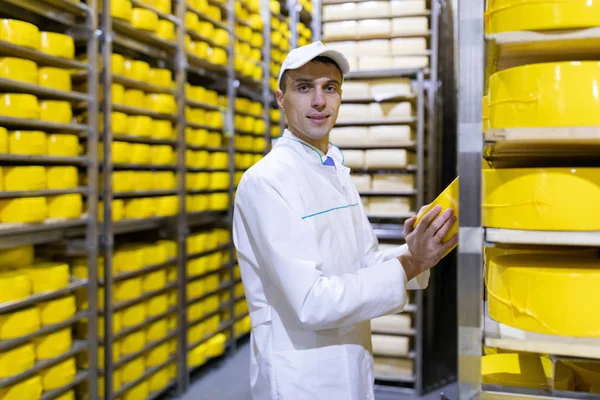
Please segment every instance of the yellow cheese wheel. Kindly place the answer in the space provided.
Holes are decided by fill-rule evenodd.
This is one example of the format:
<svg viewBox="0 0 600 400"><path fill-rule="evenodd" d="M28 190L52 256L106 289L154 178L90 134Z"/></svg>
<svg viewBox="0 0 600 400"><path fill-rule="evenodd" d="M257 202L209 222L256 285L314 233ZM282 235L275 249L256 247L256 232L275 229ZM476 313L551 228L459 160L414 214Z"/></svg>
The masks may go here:
<svg viewBox="0 0 600 400"><path fill-rule="evenodd" d="M188 331L187 338L188 336L188 343L192 344L197 342L201 340L203 337L205 333L204 332L204 325L203 323L199 323L189 328Z"/></svg>
<svg viewBox="0 0 600 400"><path fill-rule="evenodd" d="M125 218L132 218L137 219L150 218L155 216L156 210L156 198L136 198L138 199L125 200Z"/></svg>
<svg viewBox="0 0 600 400"><path fill-rule="evenodd" d="M175 114L177 110L175 96L168 94L148 94L145 99L145 108L155 112L163 113L168 114Z"/></svg>
<svg viewBox="0 0 600 400"><path fill-rule="evenodd" d="M189 235L186 239L187 251L190 254L202 252L207 249L206 244L209 233L207 232L199 232L197 233L193 233Z"/></svg>
<svg viewBox="0 0 600 400"><path fill-rule="evenodd" d="M144 265L144 247L136 244L127 244L118 246L117 246L113 254L113 268L118 272L126 272L140 270Z"/></svg>
<svg viewBox="0 0 600 400"><path fill-rule="evenodd" d="M168 293L169 301L169 307L173 307L177 305L178 299L178 295L176 291L171 291Z"/></svg>
<svg viewBox="0 0 600 400"><path fill-rule="evenodd" d="M213 274L204 279L204 287L206 292L211 292L217 290L219 285L219 279L218 275L214 274ZM209 270L214 270L214 268L209 268Z"/></svg>
<svg viewBox="0 0 600 400"><path fill-rule="evenodd" d="M142 350L146 345L146 340L145 331L141 330L130 334L124 337L119 343L120 348L123 355L133 354L138 352Z"/></svg>
<svg viewBox="0 0 600 400"><path fill-rule="evenodd" d="M142 303L127 308L123 310L122 315L123 327L126 328L135 326L140 324L144 322L147 317L147 313L148 311L146 305Z"/></svg>
<svg viewBox="0 0 600 400"><path fill-rule="evenodd" d="M40 329L40 314L36 308L27 308L29 309L21 310L16 312L0 315L0 339L3 340L12 339L28 335Z"/></svg>
<svg viewBox="0 0 600 400"><path fill-rule="evenodd" d="M17 20L3 19L0 22L0 40L6 41L10 43L37 50L40 49L40 33L38 28L33 24L26 22Z"/></svg>
<svg viewBox="0 0 600 400"><path fill-rule="evenodd" d="M187 298L190 299L195 299L202 296L205 292L204 281L202 280L197 280L187 284L186 287Z"/></svg>
<svg viewBox="0 0 600 400"><path fill-rule="evenodd" d="M113 333L116 334L120 332L123 329L122 314L118 312L113 314ZM76 324L78 336L83 337L87 336L88 329L87 318ZM105 326L103 317L98 317L98 335L100 338L104 338L104 334Z"/></svg>
<svg viewBox="0 0 600 400"><path fill-rule="evenodd" d="M170 331L176 329L177 325L177 315L173 314L171 314L171 315L167 317L168 324L168 328Z"/></svg>
<svg viewBox="0 0 600 400"><path fill-rule="evenodd" d="M152 83L156 85L169 88L173 86L173 82L172 73L170 70L162 68L151 68L149 75L149 78Z"/></svg>
<svg viewBox="0 0 600 400"><path fill-rule="evenodd" d="M188 212L203 212L208 210L209 200L209 195L195 195L191 196L186 196L186 208Z"/></svg>
<svg viewBox="0 0 600 400"><path fill-rule="evenodd" d="M115 222L122 220L124 217L125 210L124 205L124 201L120 199L117 199L112 201L112 221ZM98 221L101 222L103 221L104 211L103 202L98 202Z"/></svg>
<svg viewBox="0 0 600 400"><path fill-rule="evenodd" d="M33 263L34 257L34 248L31 244L26 246L21 246L3 250L0 250L0 269L25 267Z"/></svg>
<svg viewBox="0 0 600 400"><path fill-rule="evenodd" d="M111 0L111 16L115 18L120 19L127 21L131 21L133 8L132 4L130 0ZM100 12L102 9L102 2L98 2L98 6Z"/></svg>
<svg viewBox="0 0 600 400"><path fill-rule="evenodd" d="M147 367L154 367L166 362L170 355L169 348L169 343L164 343L157 347L152 350L146 354L145 361Z"/></svg>
<svg viewBox="0 0 600 400"><path fill-rule="evenodd" d="M37 64L33 61L24 59L9 57L0 58L0 76L1 78L14 80L31 84L38 84L38 69Z"/></svg>
<svg viewBox="0 0 600 400"><path fill-rule="evenodd" d="M217 331L219 327L220 321L221 320L219 315L216 315L207 319L205 322L205 334L209 334L213 333Z"/></svg>
<svg viewBox="0 0 600 400"><path fill-rule="evenodd" d="M132 278L130 279L124 280L117 283L115 287L114 298L117 301L121 301L130 300L138 297L143 294L143 278Z"/></svg>
<svg viewBox="0 0 600 400"><path fill-rule="evenodd" d="M537 354L519 353L502 353L498 354L492 354L482 357L482 380L484 384L505 385L505 386L531 388L540 389L549 389L549 383L553 381L555 390L574 390L573 386L574 382L573 373L560 361L556 363L556 372L554 376L552 362L547 356L541 356Z"/></svg>
<svg viewBox="0 0 600 400"><path fill-rule="evenodd" d="M600 294L595 289L600 281L600 263L597 258L554 255L519 254L494 257L490 260L487 274L488 302L490 317L503 324L528 331L557 335L583 337L600 337L600 315L588 312L587 304L598 304Z"/></svg>
<svg viewBox="0 0 600 400"><path fill-rule="evenodd" d="M158 139L174 139L175 135L171 121L165 120L153 120L152 137Z"/></svg>
<svg viewBox="0 0 600 400"><path fill-rule="evenodd" d="M228 153L224 152L215 152L211 154L209 164L210 162L210 168L219 169L225 169L228 167L229 161L229 157Z"/></svg>
<svg viewBox="0 0 600 400"><path fill-rule="evenodd" d="M111 100L114 105L125 105L125 87L120 84L113 83L111 86ZM103 89L102 85L98 85L98 101L102 103L104 96ZM87 85L84 85L85 90L87 90ZM117 75L114 72L113 74Z"/></svg>
<svg viewBox="0 0 600 400"><path fill-rule="evenodd" d="M8 146L10 154L35 155L46 155L48 148L47 137L45 133L40 131L12 131L8 133Z"/></svg>
<svg viewBox="0 0 600 400"><path fill-rule="evenodd" d="M118 362L121 357L121 348L119 343L113 343L112 350L112 354L113 352L112 358L114 363ZM104 368L105 364L105 348L102 346L98 346L98 368ZM83 368L89 368L89 361L87 356L87 352L81 353L78 360L80 364Z"/></svg>
<svg viewBox="0 0 600 400"><path fill-rule="evenodd" d="M21 300L25 299L32 294L31 284L27 275L21 271L0 271L0 303L3 303Z"/></svg>
<svg viewBox="0 0 600 400"><path fill-rule="evenodd" d="M147 274L143 279L143 291L145 292L158 290L166 286L167 280L166 270L160 270L152 273Z"/></svg>
<svg viewBox="0 0 600 400"><path fill-rule="evenodd" d="M29 198L24 198L8 200L0 200L0 223L32 223L41 222L48 216L48 206L45 198L41 197L33 197Z"/></svg>
<svg viewBox="0 0 600 400"><path fill-rule="evenodd" d="M157 190L168 190L175 189L177 186L176 176L174 172L168 171L158 171L153 174L153 187Z"/></svg>
<svg viewBox="0 0 600 400"><path fill-rule="evenodd" d="M150 10L141 8L133 8L131 23L136 28L152 32L156 32L157 27L159 22L158 15L154 12Z"/></svg>
<svg viewBox="0 0 600 400"><path fill-rule="evenodd" d="M145 399L150 395L150 390L149 381L143 381L128 391L122 396L122 400L134 400Z"/></svg>
<svg viewBox="0 0 600 400"><path fill-rule="evenodd" d="M203 302L198 302L189 306L186 313L188 322L191 322L203 317L204 313L204 306ZM188 300L190 299L188 295Z"/></svg>
<svg viewBox="0 0 600 400"><path fill-rule="evenodd" d="M35 361L35 357L34 346L31 344L27 344L16 347L14 347L8 350L0 351L0 378L7 378L18 375L34 367Z"/></svg>
<svg viewBox="0 0 600 400"><path fill-rule="evenodd" d="M227 193L214 193L210 195L209 209L212 210L219 211L226 210L229 206L229 197Z"/></svg>
<svg viewBox="0 0 600 400"><path fill-rule="evenodd" d="M151 190L155 189L154 184L155 180L154 179L154 173L151 171L132 171L133 180L132 189L134 191L144 191Z"/></svg>
<svg viewBox="0 0 600 400"><path fill-rule="evenodd" d="M143 356L136 359L124 365L121 370L122 372L122 383L128 383L134 381L140 378L144 374L145 370L145 365Z"/></svg>
<svg viewBox="0 0 600 400"><path fill-rule="evenodd" d="M205 313L212 313L217 311L220 305L220 299L218 295L214 295L205 299L204 303ZM237 314L235 315L240 314L242 313L236 313Z"/></svg>
<svg viewBox="0 0 600 400"><path fill-rule="evenodd" d="M67 263L53 262L40 262L42 263L37 263L25 269L24 270L32 284L32 293L36 294L55 291L66 288L69 284L70 277L69 274L69 266Z"/></svg>
<svg viewBox="0 0 600 400"><path fill-rule="evenodd" d="M186 173L186 185L189 190L204 190L208 189L210 180L210 173Z"/></svg>
<svg viewBox="0 0 600 400"><path fill-rule="evenodd" d="M151 146L147 144L142 144L134 143L136 144L131 144L130 149L131 154L130 157L130 162L136 164L149 164L151 160Z"/></svg>
<svg viewBox="0 0 600 400"><path fill-rule="evenodd" d="M201 345L197 346L188 352L188 368L194 368L198 367L202 365L206 362L208 347L207 343L202 343Z"/></svg>
<svg viewBox="0 0 600 400"><path fill-rule="evenodd" d="M132 135L147 137L151 137L153 134L153 121L150 117L146 116L130 116L129 119L129 133ZM143 106L143 99L142 104Z"/></svg>
<svg viewBox="0 0 600 400"><path fill-rule="evenodd" d="M41 372L40 376L42 380L42 384L45 391L53 390L70 384L75 379L76 371L76 363L75 358L70 358L53 366Z"/></svg>
<svg viewBox="0 0 600 400"><path fill-rule="evenodd" d="M138 108L144 108L145 97L145 93L141 90L137 89L129 89L125 91L124 103L128 106Z"/></svg>
<svg viewBox="0 0 600 400"><path fill-rule="evenodd" d="M206 146L211 147L221 147L223 143L223 138L222 134L215 132L211 132L209 135L207 131L206 138Z"/></svg>
<svg viewBox="0 0 600 400"><path fill-rule="evenodd" d="M78 172L77 167L67 166L58 166L54 167L47 167L46 171L47 175L47 189L65 189L76 188L78 185Z"/></svg>
<svg viewBox="0 0 600 400"><path fill-rule="evenodd" d="M212 48L212 53L210 57L209 61L216 65L225 65L227 62L227 54L225 50L224 49L215 47L216 48Z"/></svg>
<svg viewBox="0 0 600 400"><path fill-rule="evenodd" d="M79 155L79 142L78 137L74 135L64 134L49 134L47 138L47 154L53 156L75 157Z"/></svg>
<svg viewBox="0 0 600 400"><path fill-rule="evenodd" d="M168 295L165 294L161 295L155 296L148 301L147 302L148 317L152 317L166 312L168 308Z"/></svg>
<svg viewBox="0 0 600 400"><path fill-rule="evenodd" d="M40 399L43 390L41 378L37 375L20 381L11 386L0 388L0 399L5 400L20 400L27 399L36 400Z"/></svg>
<svg viewBox="0 0 600 400"><path fill-rule="evenodd" d="M150 162L153 164L160 165L173 164L176 160L176 155L175 151L173 147L169 145L153 145L151 147Z"/></svg>
<svg viewBox="0 0 600 400"><path fill-rule="evenodd" d="M151 324L146 330L146 342L153 342L162 339L166 337L168 333L168 320L165 318Z"/></svg>
<svg viewBox="0 0 600 400"><path fill-rule="evenodd" d="M172 14L172 4L171 0L150 0L150 4L157 10L163 13L168 14Z"/></svg>
<svg viewBox="0 0 600 400"><path fill-rule="evenodd" d="M111 120L112 130L114 134L124 134L128 133L128 118L127 114L119 112L111 112ZM98 113L98 131L103 133L104 129L104 118L103 113ZM99 143L98 150L99 154L102 154L100 146L103 144Z"/></svg>
<svg viewBox="0 0 600 400"><path fill-rule="evenodd" d="M47 185L47 172L45 168L41 166L26 166L22 167L9 167L4 169L4 187L6 191L29 190L38 190L45 189Z"/></svg>
<svg viewBox="0 0 600 400"><path fill-rule="evenodd" d="M0 153L5 153L3 154L9 153L9 147L8 140L9 142L8 136L8 132L6 128L0 127ZM0 185L0 189L2 189L1 187Z"/></svg>
<svg viewBox="0 0 600 400"><path fill-rule="evenodd" d="M487 33L495 33L517 31L555 30L585 28L599 26L600 14L600 6L597 2L580 0L563 2L559 1L527 2L521 2L513 0L495 0L489 2L485 15L485 25Z"/></svg>
<svg viewBox="0 0 600 400"><path fill-rule="evenodd" d="M167 255L167 259L175 258L177 255L177 242L172 240L160 240L156 243L165 249Z"/></svg>
<svg viewBox="0 0 600 400"><path fill-rule="evenodd" d="M0 115L17 118L32 119L37 119L40 114L38 100L34 95L26 94L2 94L0 97Z"/></svg>
<svg viewBox="0 0 600 400"><path fill-rule="evenodd" d="M228 172L216 172L211 174L210 179L210 184L209 186L211 190L216 190L227 189L229 186L229 178L230 176Z"/></svg>
<svg viewBox="0 0 600 400"><path fill-rule="evenodd" d="M73 38L67 35L51 32L41 32L40 37L40 51L55 56L70 59L75 59L75 47Z"/></svg>
<svg viewBox="0 0 600 400"><path fill-rule="evenodd" d="M178 211L179 201L177 196L165 196L157 198L156 207L156 216L171 216L176 215Z"/></svg>
<svg viewBox="0 0 600 400"><path fill-rule="evenodd" d="M72 107L70 103L65 101L44 100L40 102L40 119L44 121L68 124L72 122L73 115L72 112Z"/></svg>
<svg viewBox="0 0 600 400"><path fill-rule="evenodd" d="M143 246L143 261L144 265L148 265L159 264L167 261L169 257L169 250L168 246L167 241L163 241Z"/></svg>
<svg viewBox="0 0 600 400"><path fill-rule="evenodd" d="M600 203L600 171L593 168L524 168L522 169L484 169L482 183L483 195L482 224L487 227L511 229L562 231L591 231L600 230L600 215L594 211Z"/></svg>
<svg viewBox="0 0 600 400"><path fill-rule="evenodd" d="M156 31L156 35L161 38L168 41L173 41L176 39L176 35L175 26L173 22L164 19L160 19L157 26Z"/></svg>
<svg viewBox="0 0 600 400"><path fill-rule="evenodd" d="M177 280L177 268L175 267L168 267L167 270L167 280L169 283Z"/></svg>
<svg viewBox="0 0 600 400"><path fill-rule="evenodd" d="M600 122L600 98L593 93L600 75L600 63L593 61L576 62L565 62L533 64L511 68L497 72L490 77L489 90L489 123L491 128L557 127L588 126L597 126ZM576 83L577 89L573 88Z"/></svg>
<svg viewBox="0 0 600 400"><path fill-rule="evenodd" d="M573 371L577 385L577 389L580 390L587 391L587 388L590 388L590 393L599 393L600 375L600 364L590 361L571 361L565 360L564 364Z"/></svg>
<svg viewBox="0 0 600 400"><path fill-rule="evenodd" d="M55 398L55 400L76 400L75 390L71 390Z"/></svg>
<svg viewBox="0 0 600 400"><path fill-rule="evenodd" d="M192 259L187 262L187 272L188 276L194 276L203 274L208 272L207 261L208 257L202 257L198 258Z"/></svg>
<svg viewBox="0 0 600 400"><path fill-rule="evenodd" d="M48 210L48 218L67 219L72 219L81 217L83 210L83 199L81 194L65 194L63 195L51 196L47 198Z"/></svg>
<svg viewBox="0 0 600 400"><path fill-rule="evenodd" d="M43 360L55 358L69 351L72 345L72 334L70 328L67 328L33 339L35 347L35 355L38 360Z"/></svg>
<svg viewBox="0 0 600 400"><path fill-rule="evenodd" d="M113 171L112 176L112 188L113 192L129 192L133 190L134 181L135 173L132 171ZM101 173L99 180L99 190L102 190L103 184L103 177Z"/></svg>
<svg viewBox="0 0 600 400"><path fill-rule="evenodd" d="M169 384L170 379L170 372L168 367L165 367L151 376L149 380L149 386L150 392L158 391L164 388Z"/></svg>
<svg viewBox="0 0 600 400"><path fill-rule="evenodd" d="M41 303L37 305L40 315L41 322L43 326L55 324L63 322L74 317L76 310L76 304L74 295Z"/></svg>
<svg viewBox="0 0 600 400"><path fill-rule="evenodd" d="M134 60L129 59L125 61L125 65L124 72L125 76L131 79L142 81L147 81L149 75L150 69L150 65L144 61Z"/></svg>

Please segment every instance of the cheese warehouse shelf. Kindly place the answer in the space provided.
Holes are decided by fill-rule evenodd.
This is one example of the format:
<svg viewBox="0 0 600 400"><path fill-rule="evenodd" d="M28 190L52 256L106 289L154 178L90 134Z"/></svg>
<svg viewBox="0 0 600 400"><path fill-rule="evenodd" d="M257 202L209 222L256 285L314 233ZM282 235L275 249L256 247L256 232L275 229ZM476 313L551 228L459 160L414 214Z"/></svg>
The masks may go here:
<svg viewBox="0 0 600 400"><path fill-rule="evenodd" d="M127 88L136 89L141 90L148 93L160 93L176 95L176 92L174 89L168 88L150 83L129 78L122 75L114 74L113 73L112 78L113 83L120 84Z"/></svg>
<svg viewBox="0 0 600 400"><path fill-rule="evenodd" d="M66 124L47 121L38 120L21 118L17 118L5 116L0 116L0 125L7 128L17 128L48 131L69 132L83 132L88 131L89 127L87 125L79 124Z"/></svg>
<svg viewBox="0 0 600 400"><path fill-rule="evenodd" d="M3 92L18 93L25 93L32 94L40 98L73 101L88 101L88 95L84 93L69 91L59 90L42 86L5 78L0 78L0 88Z"/></svg>
<svg viewBox="0 0 600 400"><path fill-rule="evenodd" d="M70 390L81 384L90 377L88 371L79 371L76 375L72 382L65 386L64 387L45 392L41 395L40 400L51 400L55 399L64 394Z"/></svg>
<svg viewBox="0 0 600 400"><path fill-rule="evenodd" d="M577 66L599 58L600 27L585 22L585 13L573 13L572 4L546 6L540 3L528 10L539 18L512 18L510 14L523 11L521 6L505 8L498 2L496 10L485 10L483 3L461 0L458 10L459 65L470 65L469 73L459 73L459 173L461 182L459 206L462 211L459 222L460 233L458 274L459 338L459 399L476 398L530 399L537 398L598 398L597 394L576 384L563 389L555 380L539 390L500 384L487 384L489 377L480 373L486 357L482 346L497 349L503 353L521 354L525 352L549 355L555 374L559 362L576 359L599 360L600 343L597 335L576 336L575 331L559 332L545 315L531 313L536 301L530 298L522 319L511 321L505 309L501 312L494 293L502 288L497 281L483 280L482 268L487 262L497 272L517 261L524 265L532 261L525 253L557 254L572 251L597 250L600 246L599 232L581 229L569 231L569 224L553 227L561 230L542 230L548 227L526 226L525 217L514 219L520 229L503 229L485 220L489 199L466 188L480 187L486 183L481 172L481 161L484 157L492 168L502 171L508 168L525 168L529 170L562 167L575 172L580 167L598 167L599 132L595 123L568 123L574 110L585 109L587 100L557 92L553 99L537 110L529 112L531 104L536 107L542 103L545 88L558 89L569 76L581 87L589 85L586 74L563 72L561 65ZM549 271L549 263L535 263L528 272L536 275L559 276L566 273L576 275L563 258L554 257L555 270ZM551 70L550 81L540 73L535 74L537 89L530 93L530 103L518 94L515 77L527 85L533 79L522 72L534 68ZM538 296L570 297L568 289L557 288L538 292ZM515 307L520 290L513 283L511 301L507 306ZM590 304L577 308L572 317L581 320L583 312L594 307ZM498 91L497 80L500 76L508 77L503 84L506 91ZM506 251L510 258L490 256L492 251ZM534 315L546 328L535 328L530 315ZM512 101L521 101L512 114L503 105L517 104ZM558 121L540 117L545 112L562 118ZM574 201L568 207L576 209L581 198ZM520 378L527 378L524 373L509 372ZM491 119L492 97L496 115ZM498 322L490 317L491 312L497 313ZM594 321L583 316L584 325ZM522 271L515 263L514 273ZM590 275L597 273L590 264ZM576 255L572 262L582 262ZM566 183L560 189L569 191ZM571 14L573 19L561 20ZM470 108L467 116L463 107ZM540 193L545 189L538 183Z"/></svg>

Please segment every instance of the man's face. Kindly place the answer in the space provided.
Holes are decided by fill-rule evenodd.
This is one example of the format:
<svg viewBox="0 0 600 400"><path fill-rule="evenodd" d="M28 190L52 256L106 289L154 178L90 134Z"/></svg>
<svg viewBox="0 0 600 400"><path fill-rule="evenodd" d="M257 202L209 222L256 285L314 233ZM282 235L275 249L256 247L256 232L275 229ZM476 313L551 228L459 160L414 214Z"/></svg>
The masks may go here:
<svg viewBox="0 0 600 400"><path fill-rule="evenodd" d="M341 102L341 86L342 76L337 66L319 62L309 62L299 69L293 70L288 70L285 77L286 81L286 90L283 94L279 89L276 94L279 106L285 112L290 130L295 133L300 133L315 139L320 139L327 136L336 122Z"/></svg>

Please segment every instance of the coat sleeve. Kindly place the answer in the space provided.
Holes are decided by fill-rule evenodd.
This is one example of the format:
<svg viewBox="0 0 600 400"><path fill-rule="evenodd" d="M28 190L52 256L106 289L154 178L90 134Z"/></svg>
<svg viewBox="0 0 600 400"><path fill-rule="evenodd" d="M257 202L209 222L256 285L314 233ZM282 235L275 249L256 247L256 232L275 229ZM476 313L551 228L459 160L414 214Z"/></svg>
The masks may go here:
<svg viewBox="0 0 600 400"><path fill-rule="evenodd" d="M377 237L374 232L371 224L361 204L361 208L363 223L363 239L364 247L366 252L365 257L367 261L367 266L377 265L378 264L392 259L396 259L408 251L408 246L405 244L383 251L379 250L379 243ZM427 270L409 281L406 286L406 290L417 290L427 288L429 282L430 270Z"/></svg>
<svg viewBox="0 0 600 400"><path fill-rule="evenodd" d="M292 210L280 194L264 179L247 177L237 191L233 225L235 247L242 258L255 261L260 274L280 292L304 329L315 330L329 329L357 323L390 313L406 304L406 275L398 260L394 259L374 265L370 268L360 268L354 273L328 277L324 276L319 268L323 264L314 230L302 217Z"/></svg>

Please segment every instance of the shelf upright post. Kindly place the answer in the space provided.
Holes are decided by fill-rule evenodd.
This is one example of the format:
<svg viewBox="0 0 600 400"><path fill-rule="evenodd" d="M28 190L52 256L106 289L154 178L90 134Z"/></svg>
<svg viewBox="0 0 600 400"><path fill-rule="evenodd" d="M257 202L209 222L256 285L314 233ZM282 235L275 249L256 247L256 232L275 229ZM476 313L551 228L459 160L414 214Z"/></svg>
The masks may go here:
<svg viewBox="0 0 600 400"><path fill-rule="evenodd" d="M483 323L482 319L483 295L483 272L482 263L483 229L481 223L481 176L483 143L482 128L482 104L484 77L484 31L483 27L484 3L477 0L458 0L458 49L459 55L458 78L458 160L460 181L459 188L459 207L461 211L459 217L458 276L458 353L459 399L471 399L481 392L481 367Z"/></svg>
<svg viewBox="0 0 600 400"><path fill-rule="evenodd" d="M287 0L288 11L290 16L290 25L291 23L290 30L290 48L295 49L298 45L298 24L300 17L301 6L297 0Z"/></svg>
<svg viewBox="0 0 600 400"><path fill-rule="evenodd" d="M113 198L112 181L113 166L112 159L112 83L112 64L111 60L113 36L112 17L110 12L111 6L111 0L102 0L101 25L101 39L103 102L102 100L103 135L102 139L103 145L102 181L103 187L102 193L103 205L103 227L101 239L104 255L104 296L105 300L104 305L104 357L105 361L104 376L104 391L106 400L113 400L113 377L114 373L113 362L113 306L112 302L113 276L112 259L114 243L112 216L112 202Z"/></svg>
<svg viewBox="0 0 600 400"><path fill-rule="evenodd" d="M227 214L227 223L228 227L232 228L235 188L235 174L236 170L235 159L235 126L234 121L236 93L240 83L236 78L235 65L235 53L234 49L235 39L235 0L228 0L227 7L229 36L230 34L227 73L227 85L228 107L225 116L225 133L228 137L228 146L229 162L228 166L229 176L229 206ZM230 350L233 354L236 350L235 323L235 296L233 280L234 278L234 269L235 250L231 233L230 231L230 236L229 257L230 261L228 269L231 282L229 287L230 301L229 313L231 325L229 330L230 334Z"/></svg>
<svg viewBox="0 0 600 400"><path fill-rule="evenodd" d="M88 189L87 204L88 214L86 238L86 246L88 270L88 282L87 286L88 310L87 314L88 326L87 348L88 366L88 387L89 393L98 394L97 366L98 362L98 240L98 150L98 105L97 101L98 85L98 69L97 65L98 47L98 39L97 34L98 22L96 10L96 0L88 0L88 12L86 17L88 73L88 105L87 109L88 117L87 144L87 183Z"/></svg>
<svg viewBox="0 0 600 400"><path fill-rule="evenodd" d="M321 40L322 34L322 13L321 9L322 5L322 0L312 0L312 19L311 21L312 39L313 42Z"/></svg>
<svg viewBox="0 0 600 400"><path fill-rule="evenodd" d="M270 88L270 80L271 74L270 70L271 60L271 13L269 4L269 0L261 0L261 16L263 20L263 35L264 39L263 50L263 80L262 84L263 110L265 125L265 131L263 135L265 139L265 143L264 156L270 151L271 145L271 119L270 114L272 100L272 96Z"/></svg>
<svg viewBox="0 0 600 400"><path fill-rule="evenodd" d="M186 164L185 111L186 104L185 87L187 80L187 72L188 64L185 43L185 19L186 7L185 0L177 0L175 12L178 19L177 34L177 48L175 64L177 115L176 129L177 135L177 181L178 203L177 226L176 232L177 240L177 328L178 332L177 351L177 392L179 396L183 395L189 387L190 377L187 359L188 351L187 334L188 330L187 309L187 252L186 239L189 234L189 228L186 204L186 176L187 168Z"/></svg>
<svg viewBox="0 0 600 400"><path fill-rule="evenodd" d="M428 136L427 140L428 158L428 180L426 201L432 201L436 196L440 186L439 168L441 167L438 155L439 137L436 123L438 116L437 97L439 85L438 78L438 61L439 39L439 19L440 7L439 0L432 0L431 5L431 14L430 63L430 74L427 93L428 108L427 125Z"/></svg>

